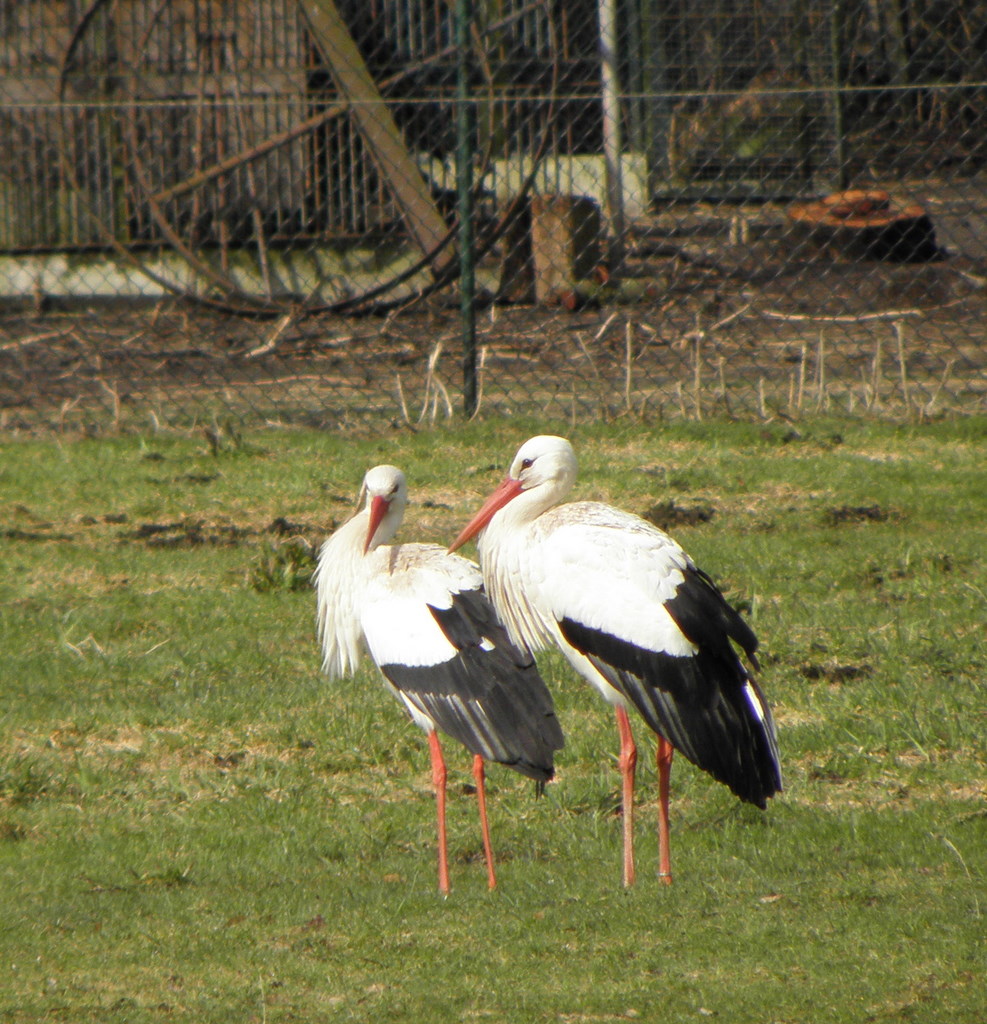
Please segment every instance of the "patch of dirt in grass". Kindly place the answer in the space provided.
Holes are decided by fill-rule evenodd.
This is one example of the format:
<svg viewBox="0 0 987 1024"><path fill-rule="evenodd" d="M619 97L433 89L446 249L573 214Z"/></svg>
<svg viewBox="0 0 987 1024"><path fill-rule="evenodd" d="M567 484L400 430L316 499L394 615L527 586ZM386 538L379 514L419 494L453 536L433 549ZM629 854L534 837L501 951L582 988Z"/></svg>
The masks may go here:
<svg viewBox="0 0 987 1024"><path fill-rule="evenodd" d="M8 540L35 542L67 541L73 539L69 534L51 532L48 528L52 524L46 524L46 528L34 530L26 530L14 527L0 529L0 536Z"/></svg>
<svg viewBox="0 0 987 1024"><path fill-rule="evenodd" d="M0 509L0 516L6 524L0 531L0 538L17 541L36 542L66 541L72 539L71 535L56 529L56 524L49 520L38 516L27 506L19 504Z"/></svg>
<svg viewBox="0 0 987 1024"><path fill-rule="evenodd" d="M824 522L828 525L833 526L871 522L881 522L901 518L899 514L893 510L887 509L875 504L866 506L841 506L828 509L823 514Z"/></svg>
<svg viewBox="0 0 987 1024"><path fill-rule="evenodd" d="M634 1020L641 1018L640 1012L633 1008L629 1008L623 1012L608 1014L566 1013L561 1014L558 1019L566 1024L614 1024L612 1022Z"/></svg>
<svg viewBox="0 0 987 1024"><path fill-rule="evenodd" d="M803 677L812 681L825 681L830 683L839 684L845 683L855 679L868 678L873 672L872 666L865 663L857 665L849 664L842 664L835 661L824 663L806 663L800 666L799 670Z"/></svg>
<svg viewBox="0 0 987 1024"><path fill-rule="evenodd" d="M953 785L944 787L952 799L963 802L982 803L987 800L987 783L976 785ZM980 807L967 815L962 816L959 820L960 822L987 817L987 807Z"/></svg>
<svg viewBox="0 0 987 1024"><path fill-rule="evenodd" d="M809 490L785 483L763 481L752 491L716 497L716 513L735 528L759 531L774 529L782 518L793 515L808 516L814 515L813 508L820 495Z"/></svg>
<svg viewBox="0 0 987 1024"><path fill-rule="evenodd" d="M30 834L29 830L18 824L10 822L4 821L0 823L0 842L20 842L29 838Z"/></svg>
<svg viewBox="0 0 987 1024"><path fill-rule="evenodd" d="M143 730L134 726L125 726L103 732L87 733L69 722L46 733L16 733L0 750L0 757L13 751L20 760L43 753L63 769L54 768L56 776L67 776L76 771L80 758L90 759L102 769L125 768L129 776L136 772L141 779L152 780L151 784L139 783L149 801L168 796L158 789L158 781L166 790L179 783L186 801L215 797L219 794L209 783L208 779L226 778L241 770L249 772L258 762L273 761L285 764L311 755L312 749L301 745L284 746L265 738L212 731L205 735L180 726Z"/></svg>
<svg viewBox="0 0 987 1024"><path fill-rule="evenodd" d="M210 521L199 517L165 522L146 522L138 524L135 528L120 534L120 541L138 541L150 547L183 548L207 545L214 546L235 546L252 543L264 538L306 537L314 544L326 536L329 531L324 526L289 521L285 516L277 516L265 523L222 521Z"/></svg>
<svg viewBox="0 0 987 1024"><path fill-rule="evenodd" d="M60 522L42 519L23 506L0 507L0 520L7 520L0 530L0 538L30 542L98 542L104 536L103 529L121 543L136 542L150 547L179 548L202 546L234 546L251 543L264 538L306 537L314 544L329 535L338 525L336 518L316 523L291 520L282 514L255 520L211 519L200 516L191 516L168 521L140 521L133 524L126 513L78 514ZM123 526L127 529L111 529Z"/></svg>
<svg viewBox="0 0 987 1024"><path fill-rule="evenodd" d="M143 541L150 547L189 547L207 544L214 545L233 545L239 543L246 535L244 528L231 524L208 524L198 520L164 523L142 523L135 529L123 535L123 539Z"/></svg>
<svg viewBox="0 0 987 1024"><path fill-rule="evenodd" d="M695 526L710 521L716 513L713 506L707 503L695 503L688 505L679 504L671 499L653 504L643 512L642 517L660 529L667 530L677 526Z"/></svg>
<svg viewBox="0 0 987 1024"><path fill-rule="evenodd" d="M872 751L861 776L855 766L850 774L819 761L818 755L783 759L783 768L789 781L783 797L786 802L808 807L838 811L848 808L910 812L920 804L931 803L941 808L953 804L960 813L964 807L983 803L987 795L987 783L954 782L930 775L918 776L914 773L918 767L908 752L893 754L886 751ZM959 772L968 776L982 775L982 768L974 760L957 758L953 750L930 751L933 762L950 760L968 765L968 770ZM929 757L919 756L918 761L928 761ZM792 785L793 778L802 780Z"/></svg>
<svg viewBox="0 0 987 1024"><path fill-rule="evenodd" d="M804 806L832 811L841 811L849 808L858 809L911 811L919 800L918 795L906 787L883 780L848 779L838 773L817 768L807 776L813 784L811 795L798 796L788 792L787 801Z"/></svg>
<svg viewBox="0 0 987 1024"><path fill-rule="evenodd" d="M870 564L862 578L872 587L881 588L890 580L900 580L907 579L914 575L914 570L897 567L889 569L877 564Z"/></svg>
<svg viewBox="0 0 987 1024"><path fill-rule="evenodd" d="M975 972L961 971L948 980L943 978L940 964L929 963L922 969L928 972L907 985L905 998L890 1000L869 1006L862 1018L865 1024L877 1024L881 1021L895 1021L939 1019L937 1008L931 1004L945 993L963 989L970 984L979 985L983 978Z"/></svg>
<svg viewBox="0 0 987 1024"><path fill-rule="evenodd" d="M21 505L0 507L0 519L6 520L8 524L0 530L0 537L11 540L30 542L63 542L78 541L83 535L78 528L82 527L87 528L117 525L128 522L126 513L97 515L85 514L77 514L62 522L56 522L38 516L25 506Z"/></svg>
<svg viewBox="0 0 987 1024"><path fill-rule="evenodd" d="M85 737L85 746L90 749L112 753L140 753L144 748L145 734L140 730L133 727L123 727L115 732L113 736L103 739L89 735Z"/></svg>
<svg viewBox="0 0 987 1024"><path fill-rule="evenodd" d="M780 729L792 728L805 725L824 725L826 720L823 715L797 709L780 708L776 705L772 710L776 726Z"/></svg>

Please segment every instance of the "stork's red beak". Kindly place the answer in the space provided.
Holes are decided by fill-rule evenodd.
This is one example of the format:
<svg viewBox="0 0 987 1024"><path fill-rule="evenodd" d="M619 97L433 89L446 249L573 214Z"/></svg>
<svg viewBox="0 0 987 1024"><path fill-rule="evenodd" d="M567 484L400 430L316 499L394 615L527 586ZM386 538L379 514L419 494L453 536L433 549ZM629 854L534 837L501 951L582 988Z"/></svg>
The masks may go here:
<svg viewBox="0 0 987 1024"><path fill-rule="evenodd" d="M371 502L368 529L364 549L364 555L369 551L373 538L382 520L388 511L389 504L382 496L374 496Z"/></svg>
<svg viewBox="0 0 987 1024"><path fill-rule="evenodd" d="M487 499L481 508L448 549L450 553L455 551L485 528L497 512L523 491L520 481L507 477L502 483Z"/></svg>

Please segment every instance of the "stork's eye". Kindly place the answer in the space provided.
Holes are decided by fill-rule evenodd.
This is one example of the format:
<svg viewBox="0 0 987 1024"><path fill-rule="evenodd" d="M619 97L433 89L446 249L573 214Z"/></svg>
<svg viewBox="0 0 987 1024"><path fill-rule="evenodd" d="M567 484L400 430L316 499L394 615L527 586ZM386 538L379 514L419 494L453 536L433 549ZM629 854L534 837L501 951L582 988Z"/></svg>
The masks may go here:
<svg viewBox="0 0 987 1024"><path fill-rule="evenodd" d="M521 463L521 469L524 470L530 468L534 460L530 458L524 458Z"/></svg>

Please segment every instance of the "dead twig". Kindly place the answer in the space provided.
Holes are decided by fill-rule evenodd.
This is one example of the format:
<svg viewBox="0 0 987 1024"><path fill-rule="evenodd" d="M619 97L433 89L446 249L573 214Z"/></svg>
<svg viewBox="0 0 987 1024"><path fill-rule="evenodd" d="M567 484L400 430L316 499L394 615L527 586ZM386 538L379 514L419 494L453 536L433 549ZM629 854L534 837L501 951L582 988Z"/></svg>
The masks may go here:
<svg viewBox="0 0 987 1024"><path fill-rule="evenodd" d="M245 359L253 359L273 352L280 338L296 317L296 311L291 311L279 319L266 340L260 345L246 352L244 356Z"/></svg>
<svg viewBox="0 0 987 1024"><path fill-rule="evenodd" d="M690 341L703 340L711 333L721 329L745 314L750 309L752 304L748 303L747 305L731 313L713 324L706 327L699 326L697 316L697 326L682 335L672 343L672 348L684 348Z"/></svg>
<svg viewBox="0 0 987 1024"><path fill-rule="evenodd" d="M599 371L593 358L586 345L578 333L575 337L578 345L590 365L594 375L599 382L600 376Z"/></svg>
<svg viewBox="0 0 987 1024"><path fill-rule="evenodd" d="M803 406L806 380L807 350L807 346L802 343L801 350L801 356L799 365L798 386L796 408L801 410Z"/></svg>
<svg viewBox="0 0 987 1024"><path fill-rule="evenodd" d="M877 408L880 404L881 364L882 348L882 339L878 333L875 344L875 350L872 368L872 381L871 388L873 405Z"/></svg>
<svg viewBox="0 0 987 1024"><path fill-rule="evenodd" d="M412 426L400 375L398 372L395 376L399 403L404 421L407 425Z"/></svg>
<svg viewBox="0 0 987 1024"><path fill-rule="evenodd" d="M452 403L447 389L443 381L437 376L433 380L434 392L431 419L433 426L436 419L440 393L445 405L447 419L451 419L454 413Z"/></svg>
<svg viewBox="0 0 987 1024"><path fill-rule="evenodd" d="M954 272L964 279L978 290L987 289L987 278L959 269L955 269Z"/></svg>
<svg viewBox="0 0 987 1024"><path fill-rule="evenodd" d="M681 380L677 380L675 389L681 415L683 419L688 419L688 415L685 403L683 386Z"/></svg>
<svg viewBox="0 0 987 1024"><path fill-rule="evenodd" d="M702 421L701 385L701 344L704 336L697 336L694 340L694 401L696 417L696 421Z"/></svg>
<svg viewBox="0 0 987 1024"><path fill-rule="evenodd" d="M924 415L929 416L933 415L934 408L940 394L946 385L956 360L952 359L947 362L942 378L939 382L934 393L924 407Z"/></svg>
<svg viewBox="0 0 987 1024"><path fill-rule="evenodd" d="M111 400L112 404L114 430L119 432L121 420L121 400L118 388L107 383L103 378L99 378L98 382L100 387Z"/></svg>
<svg viewBox="0 0 987 1024"><path fill-rule="evenodd" d="M4 351L23 348L44 341L64 337L64 332L46 332L46 333L34 335L8 342L0 345L0 351Z"/></svg>
<svg viewBox="0 0 987 1024"><path fill-rule="evenodd" d="M889 310L872 313L837 315L784 313L776 310L761 310L760 315L767 318L795 322L854 323L885 319L893 319L910 316L922 316L923 312L917 309L905 309L903 310Z"/></svg>
<svg viewBox="0 0 987 1024"><path fill-rule="evenodd" d="M82 395L77 395L71 399L65 399L62 403L59 409L58 420L58 429L63 432L65 431L65 423L67 415L77 407L82 400Z"/></svg>
<svg viewBox="0 0 987 1024"><path fill-rule="evenodd" d="M440 339L435 345L427 361L427 369L425 381L423 406L417 422L422 423L428 411L430 402L432 407L431 414L431 422L434 423L437 414L440 395L444 399L448 418L453 418L453 408L447 389L437 374L437 366L443 350L443 343Z"/></svg>
<svg viewBox="0 0 987 1024"><path fill-rule="evenodd" d="M489 355L493 358L508 362L516 362L532 364L540 364L542 361L541 357L534 355L530 355L520 352L514 347L498 347L491 345L486 347L489 351ZM583 344L577 335L577 341L587 358L591 359L591 357Z"/></svg>
<svg viewBox="0 0 987 1024"><path fill-rule="evenodd" d="M600 340L607 330L618 316L619 314L615 312L611 314L597 332L593 339L594 344Z"/></svg>
<svg viewBox="0 0 987 1024"><path fill-rule="evenodd" d="M892 325L897 339L898 347L898 358L900 374L900 380L903 398L906 409L910 406L910 396L907 375L904 334L905 336L904 324L899 321L895 321Z"/></svg>
<svg viewBox="0 0 987 1024"><path fill-rule="evenodd" d="M487 356L487 346L481 346L479 356L479 362L477 370L477 391L475 407L470 417L471 420L476 418L479 414L482 402L483 394L484 374Z"/></svg>

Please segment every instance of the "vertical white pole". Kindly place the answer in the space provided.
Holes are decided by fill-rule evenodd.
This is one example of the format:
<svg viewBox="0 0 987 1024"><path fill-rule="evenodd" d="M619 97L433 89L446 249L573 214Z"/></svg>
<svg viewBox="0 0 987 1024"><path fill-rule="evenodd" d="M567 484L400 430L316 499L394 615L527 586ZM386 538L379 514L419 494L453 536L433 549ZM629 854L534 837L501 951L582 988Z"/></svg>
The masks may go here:
<svg viewBox="0 0 987 1024"><path fill-rule="evenodd" d="M621 127L617 49L617 0L599 0L599 21L601 70L601 93L603 124L603 143L606 181L607 213L610 229L610 239L608 263L613 274L619 274L623 262L624 226L623 193L621 163Z"/></svg>

